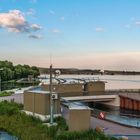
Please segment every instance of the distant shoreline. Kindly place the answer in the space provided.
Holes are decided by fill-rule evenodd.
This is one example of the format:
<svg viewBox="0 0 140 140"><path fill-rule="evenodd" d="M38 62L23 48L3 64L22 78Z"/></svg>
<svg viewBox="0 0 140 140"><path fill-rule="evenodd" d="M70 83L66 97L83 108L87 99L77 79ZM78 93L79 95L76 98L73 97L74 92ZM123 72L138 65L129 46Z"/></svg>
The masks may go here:
<svg viewBox="0 0 140 140"><path fill-rule="evenodd" d="M55 70L60 70L61 72L61 74L69 74L84 75L140 75L140 71L124 71L110 70L106 70L102 71L104 70L94 69L95 70L91 69L83 69L67 68L54 68L53 70L55 73ZM49 74L49 68L42 68L38 67L39 69L40 74Z"/></svg>

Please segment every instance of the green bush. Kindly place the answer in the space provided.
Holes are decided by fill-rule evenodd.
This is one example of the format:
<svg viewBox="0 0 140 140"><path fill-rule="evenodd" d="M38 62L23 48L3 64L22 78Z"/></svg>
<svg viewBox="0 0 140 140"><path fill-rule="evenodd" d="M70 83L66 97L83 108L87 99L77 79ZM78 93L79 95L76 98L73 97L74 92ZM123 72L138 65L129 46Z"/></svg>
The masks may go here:
<svg viewBox="0 0 140 140"><path fill-rule="evenodd" d="M86 131L82 132L71 132L67 131L68 127L66 124L65 120L61 117L56 118L54 121L56 121L58 125L56 126L48 127L45 125L43 125L42 121L35 117L26 115L25 113L21 112L21 109L23 109L23 105L12 102L2 101L4 102L0 102L0 130L2 130L6 131L11 134L18 137L21 140L116 140L115 138L111 138L107 136L106 136L102 133L98 133L93 130Z"/></svg>
<svg viewBox="0 0 140 140"><path fill-rule="evenodd" d="M11 96L14 92L9 91L11 92L3 91L1 92L0 93L0 97L9 96Z"/></svg>
<svg viewBox="0 0 140 140"><path fill-rule="evenodd" d="M23 107L21 104L13 103L15 102L2 101L0 104L0 115L12 115L18 113L20 109L24 108Z"/></svg>

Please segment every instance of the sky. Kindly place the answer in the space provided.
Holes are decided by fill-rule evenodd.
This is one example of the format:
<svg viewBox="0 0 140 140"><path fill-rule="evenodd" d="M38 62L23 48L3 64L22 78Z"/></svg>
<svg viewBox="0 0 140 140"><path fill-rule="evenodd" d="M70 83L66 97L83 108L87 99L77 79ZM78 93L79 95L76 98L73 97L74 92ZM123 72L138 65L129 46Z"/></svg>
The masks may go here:
<svg viewBox="0 0 140 140"><path fill-rule="evenodd" d="M24 64L33 65L41 67L48 67L52 62L54 67L73 68L79 68L83 69L87 68L94 69L128 70L136 71L140 71L140 0L0 0L0 60L7 60L11 61L15 64Z"/></svg>

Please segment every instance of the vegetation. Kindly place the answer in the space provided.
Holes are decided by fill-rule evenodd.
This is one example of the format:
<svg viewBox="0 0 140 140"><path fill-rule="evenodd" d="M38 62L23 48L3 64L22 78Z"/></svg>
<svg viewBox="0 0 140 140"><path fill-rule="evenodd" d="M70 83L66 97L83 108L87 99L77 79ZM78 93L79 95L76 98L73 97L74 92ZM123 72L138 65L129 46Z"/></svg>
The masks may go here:
<svg viewBox="0 0 140 140"><path fill-rule="evenodd" d="M39 70L38 68L34 66L30 67L29 65L23 65L17 64L19 65L14 66L12 62L6 61L0 61L0 69L3 69L1 70L0 70L0 74L2 81L7 81L15 79L27 78L29 74L30 75L33 75L35 77L39 75Z"/></svg>
<svg viewBox="0 0 140 140"><path fill-rule="evenodd" d="M48 127L42 123L39 119L32 116L28 116L20 110L24 107L20 104L17 104L13 102L2 101L4 102L0 102L0 130L2 130L6 131L11 134L16 136L21 140L92 140L115 140L117 139L106 136L102 133L97 133L96 131L92 130L81 132L68 132L67 129L68 128L66 124L64 119L61 117L56 118L56 120L55 121L59 124L56 126Z"/></svg>
<svg viewBox="0 0 140 140"><path fill-rule="evenodd" d="M1 91L3 92L0 92L0 97L9 96L13 94L15 92L8 91L10 92L5 91Z"/></svg>

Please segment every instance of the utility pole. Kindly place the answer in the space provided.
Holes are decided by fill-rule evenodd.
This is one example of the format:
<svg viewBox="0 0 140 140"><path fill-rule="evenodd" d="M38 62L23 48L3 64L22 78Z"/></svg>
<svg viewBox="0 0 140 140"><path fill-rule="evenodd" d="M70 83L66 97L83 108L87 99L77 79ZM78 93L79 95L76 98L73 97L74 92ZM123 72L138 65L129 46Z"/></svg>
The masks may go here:
<svg viewBox="0 0 140 140"><path fill-rule="evenodd" d="M0 93L1 91L1 74L0 76Z"/></svg>
<svg viewBox="0 0 140 140"><path fill-rule="evenodd" d="M52 92L52 63L50 66L50 124L53 124L53 105Z"/></svg>
<svg viewBox="0 0 140 140"><path fill-rule="evenodd" d="M0 93L2 89L1 86L1 73L0 75ZM4 69L2 68L0 70L1 71Z"/></svg>

